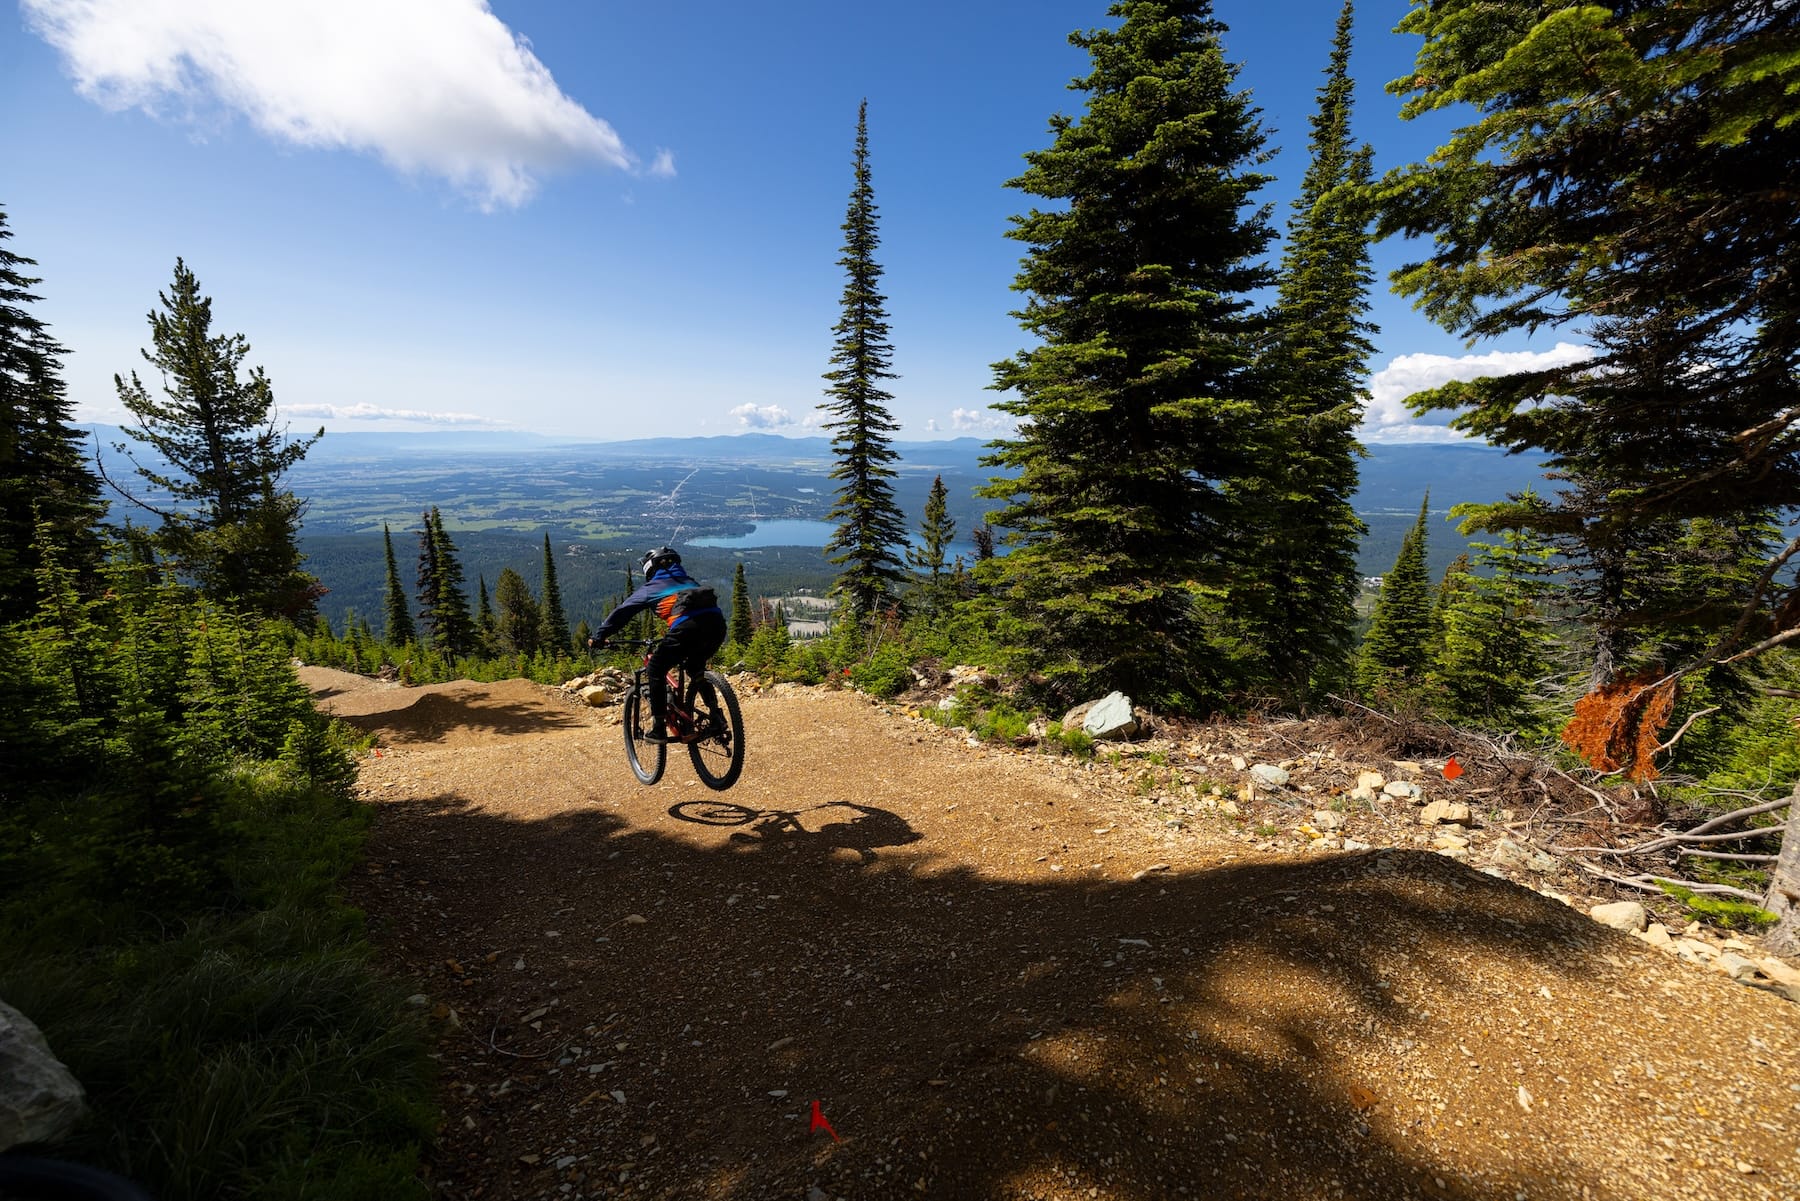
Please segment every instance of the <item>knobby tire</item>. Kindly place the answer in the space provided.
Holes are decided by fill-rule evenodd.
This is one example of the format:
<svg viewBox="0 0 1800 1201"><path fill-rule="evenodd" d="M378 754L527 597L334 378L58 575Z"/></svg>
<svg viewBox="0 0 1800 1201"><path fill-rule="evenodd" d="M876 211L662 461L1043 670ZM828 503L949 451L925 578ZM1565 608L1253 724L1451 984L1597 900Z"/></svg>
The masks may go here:
<svg viewBox="0 0 1800 1201"><path fill-rule="evenodd" d="M659 781L665 771L667 748L665 744L643 740L645 720L649 713L649 699L643 686L635 686L624 696L622 725L627 758L635 777L644 785L653 785Z"/></svg>
<svg viewBox="0 0 1800 1201"><path fill-rule="evenodd" d="M696 720L697 728L709 731L707 735L689 744L689 752L696 774L707 787L719 791L730 788L738 779L742 771L745 754L743 724L738 700L729 682L718 672L708 671L695 683L690 709Z"/></svg>

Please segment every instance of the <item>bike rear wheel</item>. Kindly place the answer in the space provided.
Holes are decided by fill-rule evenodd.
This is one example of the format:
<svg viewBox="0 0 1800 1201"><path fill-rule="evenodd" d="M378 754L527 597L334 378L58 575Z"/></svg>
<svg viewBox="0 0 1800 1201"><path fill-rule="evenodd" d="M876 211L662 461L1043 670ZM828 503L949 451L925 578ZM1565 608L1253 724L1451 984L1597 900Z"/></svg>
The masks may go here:
<svg viewBox="0 0 1800 1201"><path fill-rule="evenodd" d="M696 738L688 747L696 774L705 785L715 790L726 790L737 781L742 771L745 750L741 712L735 692L720 672L708 671L695 681L690 707L695 719Z"/></svg>
<svg viewBox="0 0 1800 1201"><path fill-rule="evenodd" d="M628 691L624 699L622 726L627 758L635 776L643 785L652 785L658 782L665 770L667 749L664 743L649 741L644 736L650 714L649 700L645 688L639 684Z"/></svg>

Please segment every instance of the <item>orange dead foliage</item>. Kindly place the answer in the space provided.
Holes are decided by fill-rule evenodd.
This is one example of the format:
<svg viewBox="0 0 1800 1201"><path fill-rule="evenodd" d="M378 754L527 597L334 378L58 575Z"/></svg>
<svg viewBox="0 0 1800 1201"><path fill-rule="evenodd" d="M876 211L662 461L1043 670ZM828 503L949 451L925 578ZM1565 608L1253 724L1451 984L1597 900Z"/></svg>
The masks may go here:
<svg viewBox="0 0 1800 1201"><path fill-rule="evenodd" d="M1633 781L1644 782L1656 779L1659 774L1653 760L1660 743L1660 734L1672 714L1677 688L1674 679L1653 684L1648 676L1618 680L1594 690L1577 701L1572 718L1562 733L1562 740L1597 769L1606 772L1624 771Z"/></svg>

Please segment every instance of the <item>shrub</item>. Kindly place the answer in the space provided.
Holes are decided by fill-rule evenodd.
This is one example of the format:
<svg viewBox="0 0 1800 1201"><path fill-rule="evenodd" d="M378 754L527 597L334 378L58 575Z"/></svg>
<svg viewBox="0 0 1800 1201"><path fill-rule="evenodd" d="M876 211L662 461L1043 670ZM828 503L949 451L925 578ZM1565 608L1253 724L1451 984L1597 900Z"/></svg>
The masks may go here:
<svg viewBox="0 0 1800 1201"><path fill-rule="evenodd" d="M898 643L889 643L880 647L865 661L854 664L850 669L851 682L860 690L883 699L889 699L899 694L911 683L911 658Z"/></svg>
<svg viewBox="0 0 1800 1201"><path fill-rule="evenodd" d="M1084 759L1091 758L1094 753L1094 740L1085 730L1078 726L1064 728L1060 722L1050 722L1047 727L1042 744L1046 749Z"/></svg>

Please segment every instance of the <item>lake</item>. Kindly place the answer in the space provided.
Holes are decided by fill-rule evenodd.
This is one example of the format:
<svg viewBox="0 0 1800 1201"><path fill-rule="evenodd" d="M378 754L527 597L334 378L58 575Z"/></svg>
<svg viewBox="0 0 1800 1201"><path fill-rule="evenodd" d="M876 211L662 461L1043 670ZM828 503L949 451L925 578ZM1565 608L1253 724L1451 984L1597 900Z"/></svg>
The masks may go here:
<svg viewBox="0 0 1800 1201"><path fill-rule="evenodd" d="M749 549L778 546L823 547L829 543L837 527L830 522L796 519L780 519L758 522L749 533L735 536L706 537L691 539L689 545L704 547ZM972 543L956 542L945 548L946 567L952 564L959 554L968 565L974 562L974 549Z"/></svg>

